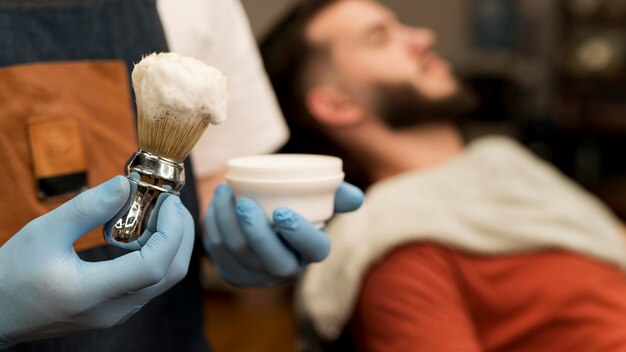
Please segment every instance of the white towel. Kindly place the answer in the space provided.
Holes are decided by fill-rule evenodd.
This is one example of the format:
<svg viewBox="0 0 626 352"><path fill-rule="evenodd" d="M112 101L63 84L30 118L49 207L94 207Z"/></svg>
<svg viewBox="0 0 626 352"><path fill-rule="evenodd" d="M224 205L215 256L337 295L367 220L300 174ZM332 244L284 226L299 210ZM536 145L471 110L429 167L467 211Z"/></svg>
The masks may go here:
<svg viewBox="0 0 626 352"><path fill-rule="evenodd" d="M409 242L426 241L437 243L470 253L491 256L549 249L560 249L582 254L626 269L626 249L621 223L601 202L562 175L550 165L538 159L514 141L500 137L488 137L473 143L459 156L443 165L429 170L403 174L376 184L366 193L366 201L359 211L337 217L327 228L332 244L331 254L324 262L311 266L304 278L301 291L304 307L318 333L325 339L336 339L353 313L362 280L369 267L394 248Z"/></svg>

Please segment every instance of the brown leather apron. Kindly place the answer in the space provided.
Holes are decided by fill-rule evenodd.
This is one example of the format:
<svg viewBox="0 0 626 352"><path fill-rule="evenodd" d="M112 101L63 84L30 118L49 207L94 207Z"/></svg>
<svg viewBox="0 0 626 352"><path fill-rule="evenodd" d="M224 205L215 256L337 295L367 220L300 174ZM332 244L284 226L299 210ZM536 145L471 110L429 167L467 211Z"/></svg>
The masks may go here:
<svg viewBox="0 0 626 352"><path fill-rule="evenodd" d="M88 187L93 187L116 175L123 174L126 161L136 149L135 131L126 64L120 60L95 60L91 61L69 61L22 64L0 68L0 184L3 190L0 205L0 246L31 220L48 212L73 197L75 193L47 199L40 199L37 184L37 179L77 172L86 171ZM101 227L93 230L74 244L77 250L89 249L104 244Z"/></svg>

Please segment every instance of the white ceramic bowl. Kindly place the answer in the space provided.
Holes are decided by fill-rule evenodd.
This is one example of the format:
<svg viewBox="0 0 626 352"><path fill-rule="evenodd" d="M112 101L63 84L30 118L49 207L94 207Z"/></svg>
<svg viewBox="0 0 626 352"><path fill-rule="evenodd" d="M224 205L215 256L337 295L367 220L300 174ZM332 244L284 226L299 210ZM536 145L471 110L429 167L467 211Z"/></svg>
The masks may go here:
<svg viewBox="0 0 626 352"><path fill-rule="evenodd" d="M335 192L343 180L342 160L335 157L319 155L293 154L273 154L242 157L229 160L227 164L226 180L232 188L237 199L245 197L253 199L259 203L271 221L274 209L280 207L287 207L297 212L319 227L332 216L333 212Z"/></svg>

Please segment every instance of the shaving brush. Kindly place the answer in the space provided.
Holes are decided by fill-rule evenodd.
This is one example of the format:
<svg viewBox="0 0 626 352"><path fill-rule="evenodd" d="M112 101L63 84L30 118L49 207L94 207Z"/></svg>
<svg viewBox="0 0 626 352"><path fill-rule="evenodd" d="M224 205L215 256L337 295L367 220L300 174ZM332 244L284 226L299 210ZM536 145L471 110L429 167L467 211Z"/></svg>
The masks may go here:
<svg viewBox="0 0 626 352"><path fill-rule="evenodd" d="M159 196L163 193L179 194L185 183L185 174L183 162L209 125L222 123L226 115L226 80L220 72L198 60L173 53L150 54L141 60L133 69L132 80L136 98L139 150L133 154L126 166L126 175L131 185L131 196L119 213L104 226L104 236L107 242L118 247L134 250L141 248L151 235L156 223L156 215L160 206Z"/></svg>

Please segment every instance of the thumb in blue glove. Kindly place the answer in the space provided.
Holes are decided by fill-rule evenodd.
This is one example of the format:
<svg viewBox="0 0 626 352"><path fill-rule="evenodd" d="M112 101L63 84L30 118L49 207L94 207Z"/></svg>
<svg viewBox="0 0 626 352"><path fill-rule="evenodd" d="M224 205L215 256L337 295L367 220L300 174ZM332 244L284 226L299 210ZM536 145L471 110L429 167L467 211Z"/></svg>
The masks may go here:
<svg viewBox="0 0 626 352"><path fill-rule="evenodd" d="M267 287L275 285L300 273L308 263L321 261L329 254L330 242L327 235L322 231L317 229L312 223L290 209L284 208L276 209L273 214L274 227L270 222L259 205L251 199L241 199L236 204L232 190L226 185L220 185L216 190L214 198L205 216L206 235L204 239L205 247L217 266L222 278L235 285ZM357 210L363 202L363 193L357 188L344 182L336 192L335 203L335 213Z"/></svg>
<svg viewBox="0 0 626 352"><path fill-rule="evenodd" d="M117 177L97 187L83 193L51 212L32 221L0 248L0 348L19 342L64 334L76 331L109 327L122 323L149 301L175 284L186 275L194 240L194 228L191 216L176 196L167 196L159 211L155 232L142 249L109 261L95 262L84 262L78 256L72 246L79 237L107 221L117 213L129 196L129 184L125 177Z"/></svg>

